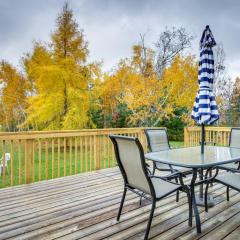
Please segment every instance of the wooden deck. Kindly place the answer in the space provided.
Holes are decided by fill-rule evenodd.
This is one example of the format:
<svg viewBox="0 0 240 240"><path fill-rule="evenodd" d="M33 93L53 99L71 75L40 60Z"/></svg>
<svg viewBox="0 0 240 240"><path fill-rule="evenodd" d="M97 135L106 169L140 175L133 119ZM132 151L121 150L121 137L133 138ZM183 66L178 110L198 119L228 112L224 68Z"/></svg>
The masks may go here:
<svg viewBox="0 0 240 240"><path fill-rule="evenodd" d="M138 240L143 238L149 213L150 205L145 200L143 206L139 207L139 198L132 193L128 193L120 222L116 223L116 215L118 210L123 188L121 176L117 168L113 168L90 173L82 174L21 186L4 189L0 189L0 239L62 239L66 240L71 239L85 239L89 240L96 239L125 239ZM201 208L202 232L201 236L196 234L196 229L188 227L187 221L188 213L185 194L181 193L179 204L175 200L175 195L170 196L159 202L158 202L150 233L150 239L205 239L217 240L224 239L240 239L240 195L235 191L231 190L231 195L230 202L225 201L225 187L215 184L211 189L214 195L217 205L209 210L209 213L205 213Z"/></svg>

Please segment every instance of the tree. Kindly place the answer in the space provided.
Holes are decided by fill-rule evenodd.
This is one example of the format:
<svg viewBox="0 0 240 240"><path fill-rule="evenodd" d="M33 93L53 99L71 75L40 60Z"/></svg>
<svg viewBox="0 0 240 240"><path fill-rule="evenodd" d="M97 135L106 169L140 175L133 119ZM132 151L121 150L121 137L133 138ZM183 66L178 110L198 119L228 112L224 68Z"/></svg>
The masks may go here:
<svg viewBox="0 0 240 240"><path fill-rule="evenodd" d="M191 46L191 41L193 40L193 36L192 36L188 33L186 31L183 27L177 29L173 27L170 31L167 27L160 35L159 38L155 44L156 50L156 63L155 67L159 78L161 78L165 68L170 65L174 58L183 51Z"/></svg>
<svg viewBox="0 0 240 240"><path fill-rule="evenodd" d="M233 90L230 107L228 110L229 111L226 111L230 118L230 124L233 125L239 125L240 121L240 79L238 76L235 80Z"/></svg>
<svg viewBox="0 0 240 240"><path fill-rule="evenodd" d="M140 34L140 42L132 47L133 56L132 57L131 62L132 66L135 70L137 73L141 74L143 78L146 78L150 77L155 74L154 65L154 61L155 53L152 49L145 46L145 37L144 35Z"/></svg>
<svg viewBox="0 0 240 240"><path fill-rule="evenodd" d="M56 31L52 35L52 41L51 45L53 49L53 54L56 60L61 62L67 58L73 59L77 63L85 63L89 52L87 43L84 38L83 30L78 30L78 26L77 22L73 18L73 13L71 9L69 9L68 3L65 3L62 11L59 15L56 21L57 27Z"/></svg>
<svg viewBox="0 0 240 240"><path fill-rule="evenodd" d="M26 109L26 81L24 77L10 64L8 62L2 61L0 65L0 73L1 95L1 104L0 108L1 110L0 119L0 123L3 129L9 131L16 131L19 124L21 124L26 118L25 107Z"/></svg>
<svg viewBox="0 0 240 240"><path fill-rule="evenodd" d="M74 129L86 127L89 123L90 93L89 88L89 84L95 81L94 75L98 70L97 64L87 64L86 62L88 55L87 43L84 38L83 31L78 31L78 25L73 18L73 14L66 3L58 17L56 22L57 28L53 33L49 47L40 43L36 43L32 54L28 54L24 60L25 70L30 83L32 95L29 99L28 118L24 125L29 125L35 129Z"/></svg>
<svg viewBox="0 0 240 240"><path fill-rule="evenodd" d="M233 82L229 76L226 69L225 62L226 55L222 44L220 42L214 49L214 91L216 95L216 99L218 104L219 111L222 117L226 112L230 107L233 89ZM222 121L222 118L220 118L220 121Z"/></svg>

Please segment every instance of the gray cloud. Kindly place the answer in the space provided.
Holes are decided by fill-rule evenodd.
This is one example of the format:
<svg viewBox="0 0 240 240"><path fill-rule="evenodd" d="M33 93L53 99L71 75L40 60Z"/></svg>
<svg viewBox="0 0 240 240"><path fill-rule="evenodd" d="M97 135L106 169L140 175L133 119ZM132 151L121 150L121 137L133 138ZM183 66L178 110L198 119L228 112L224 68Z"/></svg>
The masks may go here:
<svg viewBox="0 0 240 240"><path fill-rule="evenodd" d="M153 44L156 40L160 32L167 26L182 26L196 37L193 43L192 53L198 55L198 42L205 25L209 24L217 42L221 42L225 48L230 75L235 78L240 73L240 53L239 49L240 27L239 15L240 9L240 2L236 0L200 0L147 0L124 0L120 1L116 0L70 0L69 2L74 12L75 17L80 27L84 29L89 44L91 60L104 60L104 69L109 69L115 65L119 59L130 55L132 43L133 44L138 42L140 33L146 33L146 40L149 45ZM33 40L49 41L51 31L54 30L56 17L62 6L65 0L0 0L0 57L18 65L20 57L25 53L31 50Z"/></svg>

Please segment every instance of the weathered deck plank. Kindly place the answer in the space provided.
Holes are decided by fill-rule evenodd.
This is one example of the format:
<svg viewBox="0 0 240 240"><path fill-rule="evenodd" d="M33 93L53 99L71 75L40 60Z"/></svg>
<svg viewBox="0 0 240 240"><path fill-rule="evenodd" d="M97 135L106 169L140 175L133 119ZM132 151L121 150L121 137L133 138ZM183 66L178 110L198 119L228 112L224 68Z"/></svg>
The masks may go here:
<svg viewBox="0 0 240 240"><path fill-rule="evenodd" d="M79 174L74 176L62 178L0 190L0 239L37 239L41 240L60 239L68 240L77 239L95 240L100 239L107 239L116 240L129 239L134 240L143 239L150 208L149 202L145 200L142 206L139 206L139 198L131 192L127 196L120 222L116 223L116 217L123 188L122 179L117 168L112 168L98 171L93 173ZM192 239L221 239L232 240L239 236L240 228L240 194L232 190L230 191L231 197L228 203L225 198L225 187L215 184L210 190L214 195L217 204L206 213L200 208L200 213L202 224L202 234L196 234L195 227L188 227L188 210L187 199L184 193L180 193L180 202L176 203L174 194L158 202L153 221L150 234L150 239L179 239L183 240Z"/></svg>

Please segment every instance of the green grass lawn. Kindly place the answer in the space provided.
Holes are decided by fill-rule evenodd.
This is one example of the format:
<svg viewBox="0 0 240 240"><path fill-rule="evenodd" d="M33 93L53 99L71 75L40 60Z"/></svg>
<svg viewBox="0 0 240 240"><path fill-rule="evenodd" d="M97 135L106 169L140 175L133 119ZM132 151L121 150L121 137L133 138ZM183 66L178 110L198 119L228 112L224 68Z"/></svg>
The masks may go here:
<svg viewBox="0 0 240 240"><path fill-rule="evenodd" d="M180 148L184 147L184 142L182 141L170 141L170 146L173 148Z"/></svg>
<svg viewBox="0 0 240 240"><path fill-rule="evenodd" d="M95 169L95 165L93 153L93 150L88 149L82 154L79 148L77 149L76 160L75 157L75 151L73 147L70 155L70 149L68 146L66 149L66 156L65 154L66 162L65 169L64 166L64 150L62 146L60 149L60 157L58 161L58 150L56 146L54 149L54 154L52 154L52 148L49 147L46 153L46 148L43 148L41 152L41 159L37 148L31 154L31 161L29 169L31 173L30 180L32 182L60 177L91 171ZM10 174L11 164L10 162L12 161L13 167L13 185L23 184L26 183L25 172L26 174L25 151L24 146L20 146L20 152L18 152L18 147L14 147L13 156L12 154L11 159L8 163L8 167L9 171L6 171L6 175L5 184L0 177L0 187L6 187L11 185L11 178ZM100 169L104 168L116 166L116 164L111 147L108 154L108 148L105 152L105 156L103 156L103 149L101 149L100 164ZM171 141L170 144L172 148L176 148L183 147L183 142L177 142ZM10 152L10 146L6 145L6 152ZM3 154L0 152L1 156ZM71 154L72 156L70 159Z"/></svg>

